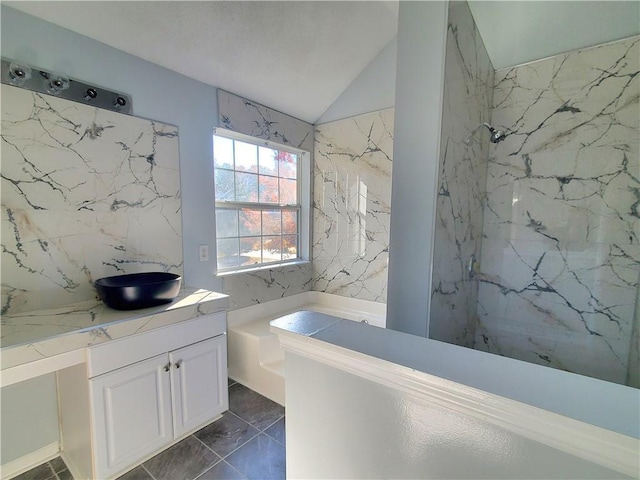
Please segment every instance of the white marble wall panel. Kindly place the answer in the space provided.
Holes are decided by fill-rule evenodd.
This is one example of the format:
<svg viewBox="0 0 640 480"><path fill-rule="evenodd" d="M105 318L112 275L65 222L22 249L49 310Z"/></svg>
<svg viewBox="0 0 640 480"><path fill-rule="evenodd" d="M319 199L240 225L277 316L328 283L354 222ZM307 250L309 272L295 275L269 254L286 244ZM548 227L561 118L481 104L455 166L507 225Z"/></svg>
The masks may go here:
<svg viewBox="0 0 640 480"><path fill-rule="evenodd" d="M313 152L313 125L259 104L219 89L218 98L219 126L231 130L255 137L275 142L284 145L290 145L309 152Z"/></svg>
<svg viewBox="0 0 640 480"><path fill-rule="evenodd" d="M386 302L393 143L393 108L316 126L315 138L313 260L314 271L313 290L371 301Z"/></svg>
<svg viewBox="0 0 640 480"><path fill-rule="evenodd" d="M479 323L476 348L620 383L627 381L633 320L636 310L640 261L640 133L638 100L640 93L640 39L636 37L497 72L495 80L493 124L509 134L491 153L488 172L479 299Z"/></svg>
<svg viewBox="0 0 640 480"><path fill-rule="evenodd" d="M95 298L93 281L99 277L145 271L167 271L182 274L181 208L177 127L91 107L51 96L2 85L2 314L53 307Z"/></svg>
<svg viewBox="0 0 640 480"><path fill-rule="evenodd" d="M219 126L230 130L284 145L289 145L313 153L313 125L251 101L222 90L218 90ZM257 304L310 290L312 283L312 269L310 264L302 264L256 270L251 272L231 274L223 276L223 291L230 296L230 310Z"/></svg>
<svg viewBox="0 0 640 480"><path fill-rule="evenodd" d="M267 268L245 273L228 275L224 277L223 292L230 297L229 302L229 309L232 310L282 298L286 296L295 295L310 290L312 283L312 266L310 262L304 264L290 265L274 268Z"/></svg>
<svg viewBox="0 0 640 480"><path fill-rule="evenodd" d="M468 267L474 256L479 260L481 248L484 196L489 149L488 132L481 124L490 121L493 79L493 68L468 6L466 2L451 1L449 8L449 20L445 64L445 80L439 179L434 246L433 283L429 330L429 338L470 347L474 344L478 282L469 276Z"/></svg>

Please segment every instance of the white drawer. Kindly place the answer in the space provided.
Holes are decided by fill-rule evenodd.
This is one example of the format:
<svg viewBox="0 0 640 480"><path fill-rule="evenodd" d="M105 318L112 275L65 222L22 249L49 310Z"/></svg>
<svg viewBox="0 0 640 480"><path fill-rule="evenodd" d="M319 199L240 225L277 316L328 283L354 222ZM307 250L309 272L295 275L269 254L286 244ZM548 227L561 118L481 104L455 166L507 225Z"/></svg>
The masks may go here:
<svg viewBox="0 0 640 480"><path fill-rule="evenodd" d="M226 312L218 312L149 331L104 343L87 349L87 365L89 378L105 373L190 344L225 333L226 329Z"/></svg>

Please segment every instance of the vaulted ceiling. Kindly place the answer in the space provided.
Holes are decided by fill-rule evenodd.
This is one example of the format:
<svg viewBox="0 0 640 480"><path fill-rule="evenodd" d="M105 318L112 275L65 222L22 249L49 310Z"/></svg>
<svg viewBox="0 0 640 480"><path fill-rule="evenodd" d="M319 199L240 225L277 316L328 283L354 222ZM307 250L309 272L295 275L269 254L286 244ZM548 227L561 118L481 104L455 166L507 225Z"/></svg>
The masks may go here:
<svg viewBox="0 0 640 480"><path fill-rule="evenodd" d="M383 1L24 1L3 3L200 81L230 91L312 123L318 119L371 61L397 34L398 0ZM469 4L492 62L497 69L520 64L575 49L595 45L640 33L640 1L491 1L471 0ZM395 76L395 57L389 57L388 74Z"/></svg>

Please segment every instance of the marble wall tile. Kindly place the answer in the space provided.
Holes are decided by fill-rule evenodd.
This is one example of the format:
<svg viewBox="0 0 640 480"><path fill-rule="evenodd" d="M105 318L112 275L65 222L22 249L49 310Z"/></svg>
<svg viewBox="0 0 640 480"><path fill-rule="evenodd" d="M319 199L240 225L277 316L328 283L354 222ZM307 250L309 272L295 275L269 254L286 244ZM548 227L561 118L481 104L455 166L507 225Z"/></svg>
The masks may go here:
<svg viewBox="0 0 640 480"><path fill-rule="evenodd" d="M489 148L488 131L480 124L490 121L492 100L493 68L468 6L466 2L451 1L449 8L449 20L446 51L440 165L436 216L429 338L472 347L475 335L475 314L478 284L469 276L468 267L474 256L479 259L481 249L484 196Z"/></svg>
<svg viewBox="0 0 640 480"><path fill-rule="evenodd" d="M635 37L496 72L492 123L508 133L505 141L495 146L489 158L484 224L476 348L620 383L627 381L631 344L637 344L638 330L633 328L633 318L637 318L638 272L640 268L640 167L638 99L640 94L640 37Z"/></svg>
<svg viewBox="0 0 640 480"><path fill-rule="evenodd" d="M313 239L313 290L371 301L386 302L393 142L393 108L327 123L316 127L315 140Z"/></svg>
<svg viewBox="0 0 640 480"><path fill-rule="evenodd" d="M105 276L146 271L168 271L183 274L178 135L177 127L91 107L50 96L2 85L2 202L1 222L2 244L2 314L64 305L95 298L93 280Z"/></svg>
<svg viewBox="0 0 640 480"><path fill-rule="evenodd" d="M228 92L218 89L218 98L219 126L231 130L284 145L290 145L309 152L313 152L313 126L308 123Z"/></svg>
<svg viewBox="0 0 640 480"><path fill-rule="evenodd" d="M219 127L231 130L284 145L289 145L313 153L313 125L225 91L218 90ZM312 269L310 264L302 264L256 270L251 272L225 275L223 279L223 292L230 296L230 310L257 304L310 290L312 283Z"/></svg>
<svg viewBox="0 0 640 480"><path fill-rule="evenodd" d="M305 292L311 290L312 280L312 267L310 263L287 265L274 268L267 268L245 273L227 275L223 277L223 293L229 296L229 310L241 308Z"/></svg>

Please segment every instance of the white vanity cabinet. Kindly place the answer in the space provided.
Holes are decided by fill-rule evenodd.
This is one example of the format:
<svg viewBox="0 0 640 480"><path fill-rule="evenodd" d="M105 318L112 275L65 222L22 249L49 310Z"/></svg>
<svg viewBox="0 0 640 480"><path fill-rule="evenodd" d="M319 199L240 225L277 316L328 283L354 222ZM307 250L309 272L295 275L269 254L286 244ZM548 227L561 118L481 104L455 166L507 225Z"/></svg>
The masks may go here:
<svg viewBox="0 0 640 480"><path fill-rule="evenodd" d="M104 343L88 349L86 369L67 369L64 375L59 375L61 423L63 455L75 477L107 479L115 477L213 420L228 408L226 344L226 313L221 312Z"/></svg>

